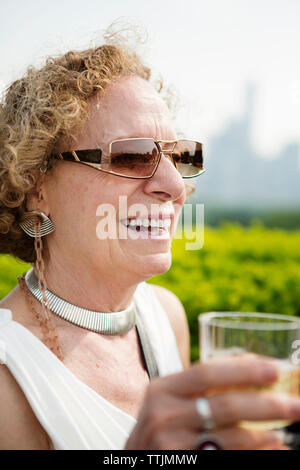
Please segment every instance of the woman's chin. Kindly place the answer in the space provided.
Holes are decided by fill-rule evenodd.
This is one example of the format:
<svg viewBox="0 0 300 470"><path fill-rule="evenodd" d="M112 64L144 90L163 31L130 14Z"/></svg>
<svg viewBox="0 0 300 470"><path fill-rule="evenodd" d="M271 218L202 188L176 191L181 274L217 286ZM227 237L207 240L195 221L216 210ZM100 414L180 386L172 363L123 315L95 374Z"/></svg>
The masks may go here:
<svg viewBox="0 0 300 470"><path fill-rule="evenodd" d="M170 269L172 261L172 257L170 252L166 253L162 253L156 254L146 255L140 260L136 262L134 269L140 273L143 278L147 279L154 276L165 273Z"/></svg>

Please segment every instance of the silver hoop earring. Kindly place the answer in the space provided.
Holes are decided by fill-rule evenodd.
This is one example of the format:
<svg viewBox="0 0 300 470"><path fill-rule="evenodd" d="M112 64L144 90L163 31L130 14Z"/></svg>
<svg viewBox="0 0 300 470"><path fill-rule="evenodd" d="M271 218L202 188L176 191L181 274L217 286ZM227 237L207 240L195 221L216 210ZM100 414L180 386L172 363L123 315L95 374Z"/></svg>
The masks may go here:
<svg viewBox="0 0 300 470"><path fill-rule="evenodd" d="M36 238L38 235L42 237L51 233L55 230L55 228L51 220L47 215L42 212L40 212L40 214L43 220L42 221L40 227L40 232L41 233L37 234L35 228L36 224L34 220L35 219L29 219L23 222L19 223L20 227L22 228L25 233L31 237ZM36 214L36 211L28 211L28 213L33 212Z"/></svg>

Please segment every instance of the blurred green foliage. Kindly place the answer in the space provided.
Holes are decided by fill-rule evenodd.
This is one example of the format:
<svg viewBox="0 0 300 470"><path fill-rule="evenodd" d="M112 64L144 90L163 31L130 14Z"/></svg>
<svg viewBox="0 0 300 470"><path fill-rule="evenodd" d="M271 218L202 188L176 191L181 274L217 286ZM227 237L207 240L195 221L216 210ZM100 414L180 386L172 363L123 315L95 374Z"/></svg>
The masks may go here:
<svg viewBox="0 0 300 470"><path fill-rule="evenodd" d="M205 206L205 220L207 225L214 227L218 227L225 222L238 223L244 226L249 226L258 221L262 223L265 227L272 228L281 228L287 230L300 230L300 209L298 208L273 209L268 208L226 207L215 207L206 205Z"/></svg>
<svg viewBox="0 0 300 470"><path fill-rule="evenodd" d="M182 302L188 317L191 334L191 361L198 359L198 329L197 318L200 313L212 311L237 311L281 313L300 316L300 231L290 231L265 229L260 223L245 228L237 224L224 224L218 228L205 227L203 249L190 251L186 250L187 240L174 239L172 245L173 264L167 273L152 278L149 282L159 284L173 291ZM3 254L0 258L0 297L3 298L17 283L17 277L29 268L29 265L13 259Z"/></svg>
<svg viewBox="0 0 300 470"><path fill-rule="evenodd" d="M30 268L31 265L23 262L8 255L0 255L0 299L6 296L17 284L17 277L22 275L26 271Z"/></svg>

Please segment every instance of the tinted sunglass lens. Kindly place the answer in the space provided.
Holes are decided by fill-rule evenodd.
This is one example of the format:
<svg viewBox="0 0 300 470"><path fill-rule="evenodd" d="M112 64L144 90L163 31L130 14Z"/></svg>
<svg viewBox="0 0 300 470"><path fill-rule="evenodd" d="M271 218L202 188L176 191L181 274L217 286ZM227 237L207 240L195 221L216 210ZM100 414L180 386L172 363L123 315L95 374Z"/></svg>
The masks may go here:
<svg viewBox="0 0 300 470"><path fill-rule="evenodd" d="M153 172L158 162L159 154L157 147L152 139L131 139L126 140L122 140L111 143L111 154L110 161L106 169L120 175L135 177L146 177L152 175Z"/></svg>
<svg viewBox="0 0 300 470"><path fill-rule="evenodd" d="M179 140L176 145L173 156L176 166L183 178L187 178L199 175L203 172L203 161L202 144L194 141L188 140Z"/></svg>
<svg viewBox="0 0 300 470"><path fill-rule="evenodd" d="M83 162L96 164L100 164L102 160L102 153L101 149L95 149L93 150L81 150L76 152L76 153L82 163Z"/></svg>

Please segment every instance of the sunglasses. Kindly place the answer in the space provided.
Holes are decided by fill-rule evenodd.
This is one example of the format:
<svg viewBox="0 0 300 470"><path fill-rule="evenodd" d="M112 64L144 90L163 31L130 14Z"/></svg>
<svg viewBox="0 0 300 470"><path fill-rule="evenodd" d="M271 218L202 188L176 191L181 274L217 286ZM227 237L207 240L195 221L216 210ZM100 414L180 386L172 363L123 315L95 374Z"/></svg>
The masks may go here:
<svg viewBox="0 0 300 470"><path fill-rule="evenodd" d="M130 138L112 141L109 146L109 153L105 154L102 149L79 150L57 154L52 154L51 157L62 160L77 162L88 165L101 171L122 177L138 179L146 179L150 178L155 174L161 159L162 155L166 156L171 160L178 171L183 178L191 178L202 174L205 170L203 166L202 144L196 141L190 140L165 141L163 140L155 141L150 138Z"/></svg>

